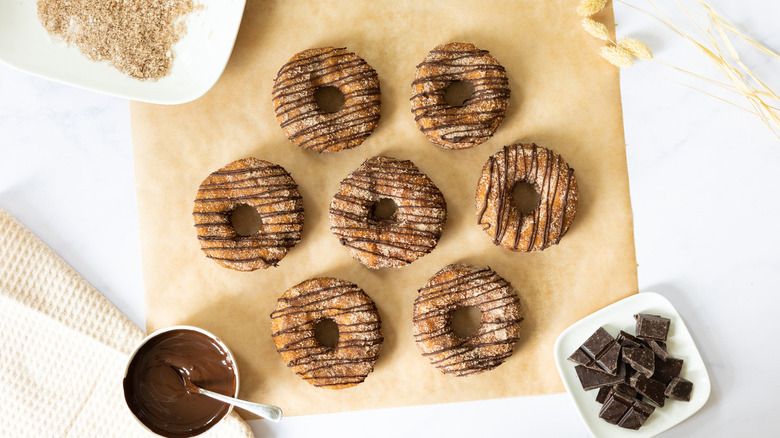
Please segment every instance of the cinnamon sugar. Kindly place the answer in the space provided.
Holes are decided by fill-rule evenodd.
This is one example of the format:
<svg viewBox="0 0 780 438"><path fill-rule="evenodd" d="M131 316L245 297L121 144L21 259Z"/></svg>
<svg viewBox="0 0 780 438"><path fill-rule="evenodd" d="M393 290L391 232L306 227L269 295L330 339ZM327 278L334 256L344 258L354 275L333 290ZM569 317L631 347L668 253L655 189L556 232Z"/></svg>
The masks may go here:
<svg viewBox="0 0 780 438"><path fill-rule="evenodd" d="M78 48L85 56L94 61L105 61L126 75L143 80L157 80L169 74L173 64L173 45L181 39L187 30L183 19L196 8L192 0L38 0L38 18L45 29L52 35L60 37L67 43Z"/></svg>

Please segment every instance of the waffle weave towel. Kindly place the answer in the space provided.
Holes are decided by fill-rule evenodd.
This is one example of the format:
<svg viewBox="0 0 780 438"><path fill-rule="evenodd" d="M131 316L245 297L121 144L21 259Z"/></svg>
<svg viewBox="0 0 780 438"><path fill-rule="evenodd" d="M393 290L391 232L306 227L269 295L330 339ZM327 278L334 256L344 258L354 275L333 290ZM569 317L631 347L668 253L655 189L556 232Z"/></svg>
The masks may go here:
<svg viewBox="0 0 780 438"><path fill-rule="evenodd" d="M143 338L145 334L40 240L4 210L0 209L0 416L3 420L0 437L147 437L156 436L139 425L125 405L122 387L124 369L130 353ZM234 411L231 415L203 436L208 437L254 437L250 429Z"/></svg>

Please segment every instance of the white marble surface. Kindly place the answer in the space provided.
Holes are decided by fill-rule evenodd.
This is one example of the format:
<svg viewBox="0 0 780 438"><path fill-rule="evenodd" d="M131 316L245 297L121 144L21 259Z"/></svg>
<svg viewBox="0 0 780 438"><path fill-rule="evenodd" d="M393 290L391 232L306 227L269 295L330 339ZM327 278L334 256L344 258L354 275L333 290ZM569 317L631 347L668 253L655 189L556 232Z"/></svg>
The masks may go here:
<svg viewBox="0 0 780 438"><path fill-rule="evenodd" d="M780 180L774 174L780 166L780 142L755 116L656 76L669 70L655 63L644 63L623 72L622 80L628 161L634 216L640 290L655 291L669 298L686 320L710 370L714 392L703 410L662 436L777 436L780 425L780 381L775 377L780 361L780 349L774 346L777 323L780 232L776 224L779 213ZM0 64L0 206L19 218L134 321L143 327L144 313L128 102L37 79ZM284 419L280 425L253 422L258 436L486 436L491 435L588 437L567 396L555 395ZM616 10L619 35L638 37L648 42L661 60L718 78L718 74L701 55L647 17L618 3ZM710 1L744 31L780 51L780 4L771 0ZM746 62L776 90L780 90L780 62L740 44ZM671 0L657 0L658 4L673 11Z"/></svg>

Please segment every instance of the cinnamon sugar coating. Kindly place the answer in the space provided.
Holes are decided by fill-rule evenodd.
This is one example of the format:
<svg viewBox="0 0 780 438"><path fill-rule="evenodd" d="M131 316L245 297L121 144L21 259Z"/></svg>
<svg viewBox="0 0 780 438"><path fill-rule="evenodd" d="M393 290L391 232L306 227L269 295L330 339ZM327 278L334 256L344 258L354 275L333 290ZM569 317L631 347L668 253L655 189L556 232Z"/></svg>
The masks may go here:
<svg viewBox="0 0 780 438"><path fill-rule="evenodd" d="M413 331L418 349L437 368L444 373L459 376L465 376L489 371L500 365L511 355L518 340L522 318L517 292L509 283L489 268L480 268L464 264L452 264L439 271L420 289L414 303ZM452 316L455 311L464 306L476 306L482 313L482 322L477 331L468 338L459 338L452 330Z"/></svg>
<svg viewBox="0 0 780 438"><path fill-rule="evenodd" d="M384 156L377 156L368 159L357 169L342 181L330 205L329 216L331 231L348 250L353 258L370 268L401 267L432 251L437 244L446 220L446 203L442 193L431 180L410 161ZM374 207L381 199L390 199L396 206L394 214L388 218L378 218L374 213Z"/></svg>
<svg viewBox="0 0 780 438"><path fill-rule="evenodd" d="M433 143L448 149L467 149L482 143L490 138L504 119L510 94L508 78L503 66L485 50L480 50L474 44L454 42L435 47L418 66L412 84L412 95L411 100L412 112L419 128ZM458 81L470 82L474 88L472 96L459 107L450 106L445 99L445 94L449 86Z"/></svg>
<svg viewBox="0 0 780 438"><path fill-rule="evenodd" d="M501 151L491 156L483 168L478 184L476 196L476 210L478 222L496 245L500 245L512 251L538 251L559 243L568 230L575 217L578 205L578 187L574 172L559 154L533 144L517 144L504 147ZM530 183L541 198L538 205L531 213L520 213L514 205L512 191L518 182Z"/></svg>
<svg viewBox="0 0 780 438"><path fill-rule="evenodd" d="M303 226L304 213L302 199L295 182L287 171L278 165L251 157L235 161L212 173L201 183L195 201L193 213L198 239L205 255L225 267L241 271L248 271L275 266L300 239ZM231 214L239 205L247 205L256 209L262 222L258 231L250 236L238 235L231 222Z"/></svg>
<svg viewBox="0 0 780 438"><path fill-rule="evenodd" d="M370 135L380 119L380 103L381 99L379 81L376 71L363 59L344 48L322 47L303 51L297 54L279 70L273 89L273 102L277 119L287 137L300 147L320 152L330 152L357 147ZM320 87L335 87L344 95L344 102L338 111L331 113L323 111L316 102L315 93Z"/></svg>
<svg viewBox="0 0 780 438"><path fill-rule="evenodd" d="M356 284L335 278L315 278L303 282L287 290L278 300L276 308L271 314L271 325L273 340L277 350L286 364L307 382L315 386L331 389L343 389L362 383L371 371L378 357L383 339L380 329L381 321L374 302ZM315 337L315 325L323 319L331 319L336 323L339 332L337 344L332 348L320 344Z"/></svg>

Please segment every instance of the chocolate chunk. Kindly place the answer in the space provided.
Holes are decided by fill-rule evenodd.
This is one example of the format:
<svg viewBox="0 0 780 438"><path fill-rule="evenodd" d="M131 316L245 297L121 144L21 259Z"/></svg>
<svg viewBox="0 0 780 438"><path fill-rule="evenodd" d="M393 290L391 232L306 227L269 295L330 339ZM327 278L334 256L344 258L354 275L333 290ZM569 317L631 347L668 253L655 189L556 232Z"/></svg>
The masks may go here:
<svg viewBox="0 0 780 438"><path fill-rule="evenodd" d="M637 392L634 388L629 385L625 383L620 383L612 386L611 388L612 390L620 392L625 395L629 397L634 398L637 396Z"/></svg>
<svg viewBox="0 0 780 438"><path fill-rule="evenodd" d="M651 340L647 343L657 357L663 361L665 361L669 357L666 346L666 343L664 342L653 340Z"/></svg>
<svg viewBox="0 0 780 438"><path fill-rule="evenodd" d="M631 386L637 390L637 392L646 397L660 407L664 407L666 385L658 381L651 379L649 379L640 373L636 373L630 380Z"/></svg>
<svg viewBox="0 0 780 438"><path fill-rule="evenodd" d="M649 379L654 373L654 368L655 357L652 351L646 348L641 347L639 348L623 348L622 355L623 360L635 370L639 372Z"/></svg>
<svg viewBox="0 0 780 438"><path fill-rule="evenodd" d="M670 324L670 319L659 316L660 315L639 314L634 316L636 320L636 336L642 338L650 340L651 339L662 341L666 340Z"/></svg>
<svg viewBox="0 0 780 438"><path fill-rule="evenodd" d="M599 390L596 397L596 402L603 404L606 400L608 398L609 394L613 387L611 386L602 386Z"/></svg>
<svg viewBox="0 0 780 438"><path fill-rule="evenodd" d="M626 377L626 366L621 362L618 366L618 370L616 375L612 375L599 371L594 370L580 365L575 366L575 370L582 386L585 391L605 386L624 382Z"/></svg>
<svg viewBox="0 0 780 438"><path fill-rule="evenodd" d="M630 366L631 365L626 364L626 378L625 382L627 383L633 375L637 373L637 371ZM625 363L625 361L622 362Z"/></svg>
<svg viewBox="0 0 780 438"><path fill-rule="evenodd" d="M610 334L600 327L567 359L584 366L588 368L614 375L617 370L620 352L620 346Z"/></svg>
<svg viewBox="0 0 780 438"><path fill-rule="evenodd" d="M624 331L620 331L616 339L619 344L623 347L636 348L646 346L648 345L642 340Z"/></svg>
<svg viewBox="0 0 780 438"><path fill-rule="evenodd" d="M653 406L626 396L616 391L612 391L599 412L599 417L611 424L616 424L621 427L636 430L642 426L655 409Z"/></svg>
<svg viewBox="0 0 780 438"><path fill-rule="evenodd" d="M667 387L665 391L665 395L670 398L676 400L684 401L686 402L690 401L693 383L683 378L679 377L674 377Z"/></svg>
<svg viewBox="0 0 780 438"><path fill-rule="evenodd" d="M667 385L676 377L680 375L684 360L670 357L665 362L656 357L655 362L655 371L652 377L652 379L659 381Z"/></svg>

